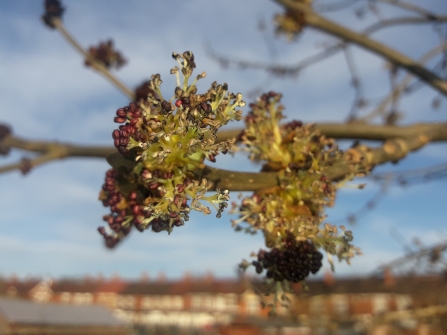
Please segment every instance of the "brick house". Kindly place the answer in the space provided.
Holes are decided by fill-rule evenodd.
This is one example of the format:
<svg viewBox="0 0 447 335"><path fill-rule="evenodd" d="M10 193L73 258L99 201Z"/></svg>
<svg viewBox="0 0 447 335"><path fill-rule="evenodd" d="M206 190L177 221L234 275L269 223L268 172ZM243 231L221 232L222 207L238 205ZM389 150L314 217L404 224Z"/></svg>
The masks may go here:
<svg viewBox="0 0 447 335"><path fill-rule="evenodd" d="M245 320L268 319L268 310L260 306L262 296L255 292L263 291L262 283L245 278L234 280L215 279L210 274L202 278L194 278L188 276L176 281L167 281L161 277L157 280L124 281L117 277L108 280L87 278L83 280L65 280L36 282L4 281L0 286L0 293L27 297L35 301L50 301L68 304L85 305L100 304L112 309L119 319L135 325L146 326L161 326L202 329L208 327L219 327L228 331L233 323L238 322L238 328L250 327ZM348 278L335 280L328 274L323 280L314 280L306 282L310 290L305 290L300 283L292 286L296 294L288 296L291 302L289 308L282 308L278 304L278 313L283 317L298 323L295 328L301 333L312 334L309 330L343 327L354 327L361 333L378 328L387 335L387 321L382 316L403 313L409 310L419 310L432 306L447 306L447 280L444 276L394 277L389 273L382 277L370 278ZM430 334L431 326L423 323L425 319L410 315L400 323L410 325L413 330L422 325L426 334ZM290 334L295 327L288 327ZM259 321L256 327L262 327Z"/></svg>
<svg viewBox="0 0 447 335"><path fill-rule="evenodd" d="M110 310L100 305L92 306L85 306L49 303L37 303L29 300L5 298L0 298L0 334L5 335L13 335L17 334L26 335L48 335L52 334L63 335L76 335L80 334L87 335L129 335L131 331L130 327L117 319Z"/></svg>

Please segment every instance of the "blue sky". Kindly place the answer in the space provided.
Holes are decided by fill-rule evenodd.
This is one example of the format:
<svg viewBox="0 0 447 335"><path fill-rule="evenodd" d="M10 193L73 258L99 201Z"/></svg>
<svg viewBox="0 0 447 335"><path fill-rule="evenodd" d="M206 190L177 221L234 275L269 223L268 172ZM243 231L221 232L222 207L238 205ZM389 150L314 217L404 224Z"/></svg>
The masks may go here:
<svg viewBox="0 0 447 335"><path fill-rule="evenodd" d="M233 232L228 216L217 218L196 213L185 226L175 230L171 235L135 232L115 250L106 250L95 228L103 223L101 218L107 211L97 199L108 165L101 159L68 159L36 168L26 177L17 172L0 175L0 275L69 277L102 274L108 276L117 273L126 278L137 278L143 271L154 277L163 272L170 278L180 278L186 271L199 276L211 270L216 276L234 276L236 264L264 245L262 237ZM256 61L270 61L265 35L277 51L276 63L292 64L320 50L322 45L335 42L333 38L310 31L303 34L297 44L273 39L272 15L280 9L270 1L218 1L195 0L178 2L114 1L66 0L65 26L85 48L113 37L115 45L129 60L129 64L115 74L132 89L155 73L161 73L164 82L163 87L169 94L175 86L168 70L174 65L171 52L194 51L198 71L206 71L208 75L198 87L205 90L212 81L227 82L231 90L246 95L266 79L267 75L259 71L221 68L206 52L207 43L219 54ZM127 98L96 73L84 67L82 59L56 31L51 31L40 22L43 9L41 1L0 1L0 121L12 126L15 134L31 139L54 140L84 144L112 145L111 132L116 126L113 122L114 111L128 103ZM390 230L398 231L407 242L416 236L426 245L446 239L445 179L404 188L392 187L374 210L365 214L352 227L356 243L366 255L354 259L351 266L336 264L336 275L367 275L379 265L403 254L403 247L390 235ZM309 122L328 121L341 122L346 119L354 94L344 56L340 54L306 70L296 78L270 80L265 89L283 92L287 116ZM429 26L385 29L373 36L416 59L440 42ZM351 48L368 98L388 93L389 83L383 60L358 48ZM429 106L437 93L429 88L423 88L402 101L400 109L404 114L403 124L445 120L447 102L443 99L439 109L434 110ZM341 189L335 207L328 211L329 219L343 224L346 216L364 205L377 191L380 186L368 179L365 190ZM376 171L383 171L424 167L444 162L447 145L435 144L409 156L396 165L387 164ZM216 165L228 169L257 170L240 153L233 158L219 155ZM357 29L374 21L371 14L361 22L349 11L330 14L334 20ZM445 0L430 0L423 3L438 13L446 13ZM7 157L0 157L0 165L16 161L29 153L15 152ZM383 6L384 18L404 13ZM267 22L267 29L262 33L257 30L259 19ZM325 263L322 273L330 267Z"/></svg>

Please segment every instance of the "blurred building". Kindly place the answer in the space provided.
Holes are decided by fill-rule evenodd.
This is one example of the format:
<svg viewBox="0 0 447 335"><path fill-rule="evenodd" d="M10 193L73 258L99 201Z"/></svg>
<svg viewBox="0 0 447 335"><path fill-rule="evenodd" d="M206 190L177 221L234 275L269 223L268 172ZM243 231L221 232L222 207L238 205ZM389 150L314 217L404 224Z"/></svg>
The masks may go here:
<svg viewBox="0 0 447 335"><path fill-rule="evenodd" d="M130 327L117 319L112 312L103 306L98 305L94 306L80 306L54 303L40 304L29 300L5 298L0 298L0 334L5 335L13 335L17 334L26 335L47 335L51 334L64 335L77 335L81 334L86 335L128 335L131 331Z"/></svg>
<svg viewBox="0 0 447 335"><path fill-rule="evenodd" d="M265 289L262 283L244 278L236 280L215 279L211 274L201 278L193 278L187 275L176 281L167 281L163 276L151 281L147 276L138 281L126 281L116 277L107 280L103 278L85 278L81 280L37 281L3 280L0 284L0 294L11 297L23 297L39 303L55 302L68 305L89 306L97 304L109 307L120 320L138 327L174 327L178 329L192 329L211 330L225 334L238 334L244 332L248 334L366 334L383 335L400 334L429 335L446 334L447 324L442 321L447 318L447 279L443 276L394 277L388 271L381 278L348 278L336 280L328 273L323 280L307 281L308 289L299 284L292 286L294 294L288 294L289 308L282 307L277 301L278 318L274 319L268 317L269 308L262 308L261 303L268 303L271 298L258 293Z"/></svg>

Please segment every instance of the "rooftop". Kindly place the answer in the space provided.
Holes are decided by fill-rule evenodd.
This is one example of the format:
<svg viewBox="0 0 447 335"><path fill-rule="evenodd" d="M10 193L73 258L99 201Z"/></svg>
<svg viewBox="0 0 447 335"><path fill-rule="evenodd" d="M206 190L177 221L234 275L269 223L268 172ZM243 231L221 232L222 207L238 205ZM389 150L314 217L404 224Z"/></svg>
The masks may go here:
<svg viewBox="0 0 447 335"><path fill-rule="evenodd" d="M0 315L9 322L18 324L49 325L91 326L101 326L110 327L123 326L124 324L114 317L113 313L109 310L102 306L81 306L50 303L40 304L29 301L16 299L0 298Z"/></svg>

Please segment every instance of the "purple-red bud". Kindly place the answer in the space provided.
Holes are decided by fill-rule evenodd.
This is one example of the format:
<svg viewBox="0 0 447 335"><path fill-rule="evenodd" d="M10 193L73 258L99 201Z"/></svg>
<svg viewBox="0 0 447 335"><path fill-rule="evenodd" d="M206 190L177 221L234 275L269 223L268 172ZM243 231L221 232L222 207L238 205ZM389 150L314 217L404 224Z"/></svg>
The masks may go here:
<svg viewBox="0 0 447 335"><path fill-rule="evenodd" d="M118 117L118 116L114 118L114 122L119 123L123 123L127 120L126 119L125 117Z"/></svg>
<svg viewBox="0 0 447 335"><path fill-rule="evenodd" d="M127 112L123 109L125 108L120 108L116 111L116 115L119 117L124 118L127 116Z"/></svg>

